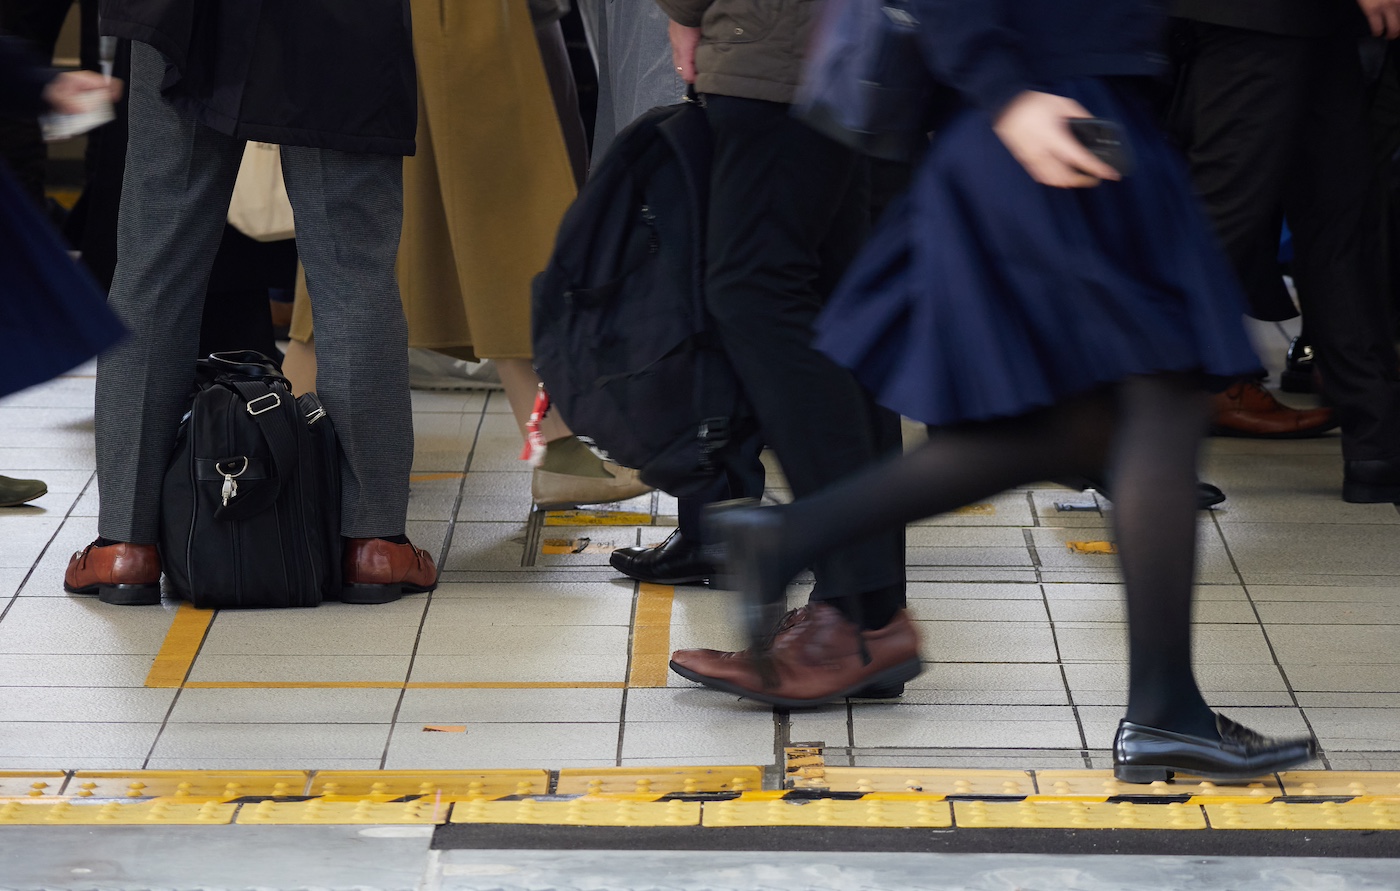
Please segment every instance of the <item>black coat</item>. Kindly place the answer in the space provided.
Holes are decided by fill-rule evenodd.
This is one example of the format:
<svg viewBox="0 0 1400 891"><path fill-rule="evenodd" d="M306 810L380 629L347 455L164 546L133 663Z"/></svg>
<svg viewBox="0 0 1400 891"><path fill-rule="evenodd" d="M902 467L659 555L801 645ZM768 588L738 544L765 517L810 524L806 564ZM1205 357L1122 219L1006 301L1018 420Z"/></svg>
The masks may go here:
<svg viewBox="0 0 1400 891"><path fill-rule="evenodd" d="M1359 9L1354 0L1175 0L1172 5L1171 14L1185 19L1261 32L1302 37L1322 36L1336 32L1340 28L1356 28L1359 20Z"/></svg>
<svg viewBox="0 0 1400 891"><path fill-rule="evenodd" d="M209 127L232 136L266 142L382 154L413 154L417 112L416 81L408 0L101 0L101 33L151 44L171 62L164 86L167 95Z"/></svg>

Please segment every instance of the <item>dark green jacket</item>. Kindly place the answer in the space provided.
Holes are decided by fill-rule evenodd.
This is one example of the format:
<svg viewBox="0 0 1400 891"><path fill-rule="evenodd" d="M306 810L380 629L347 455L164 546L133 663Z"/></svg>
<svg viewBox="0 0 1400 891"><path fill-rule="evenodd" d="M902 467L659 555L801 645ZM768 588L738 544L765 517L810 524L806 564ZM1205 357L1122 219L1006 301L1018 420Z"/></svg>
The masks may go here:
<svg viewBox="0 0 1400 891"><path fill-rule="evenodd" d="M801 74L804 53L809 43L813 26L824 0L656 0L662 9L675 21L683 25L702 28L702 41L697 53L697 91L705 93L787 103L792 102Z"/></svg>

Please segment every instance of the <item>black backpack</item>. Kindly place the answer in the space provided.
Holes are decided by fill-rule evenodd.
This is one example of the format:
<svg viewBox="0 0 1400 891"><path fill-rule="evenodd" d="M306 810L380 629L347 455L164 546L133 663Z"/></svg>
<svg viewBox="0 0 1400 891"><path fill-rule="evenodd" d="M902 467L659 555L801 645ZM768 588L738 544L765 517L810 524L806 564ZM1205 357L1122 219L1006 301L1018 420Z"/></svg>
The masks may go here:
<svg viewBox="0 0 1400 891"><path fill-rule="evenodd" d="M294 399L288 382L266 356L252 351L214 354L198 363L198 378L191 408L183 420L163 485L160 554L165 575L174 592L200 608L312 607L340 595L340 529L339 448L330 419L313 393Z"/></svg>
<svg viewBox="0 0 1400 891"><path fill-rule="evenodd" d="M700 493L722 468L730 452L755 426L704 304L704 244L711 138L703 107L691 101L650 111L620 133L564 217L549 266L534 280L532 329L535 367L553 402L570 428L620 465L637 469L644 482L678 497Z"/></svg>

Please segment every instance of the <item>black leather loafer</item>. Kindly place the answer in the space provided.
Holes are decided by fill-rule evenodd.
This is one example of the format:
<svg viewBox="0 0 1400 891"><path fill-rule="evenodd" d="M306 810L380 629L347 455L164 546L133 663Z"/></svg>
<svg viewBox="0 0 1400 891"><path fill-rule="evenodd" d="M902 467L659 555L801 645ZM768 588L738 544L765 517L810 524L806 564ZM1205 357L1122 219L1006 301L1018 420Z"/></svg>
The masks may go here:
<svg viewBox="0 0 1400 891"><path fill-rule="evenodd" d="M1343 495L1344 501L1352 503L1400 503L1400 457L1388 459L1368 460L1345 460Z"/></svg>
<svg viewBox="0 0 1400 891"><path fill-rule="evenodd" d="M678 585L704 583L718 570L704 547L687 539L677 529L658 547L630 547L614 550L609 559L610 565L629 577L643 582L665 585Z"/></svg>
<svg viewBox="0 0 1400 891"><path fill-rule="evenodd" d="M1197 509L1202 510L1208 510L1224 502L1228 496L1218 487L1205 481L1197 481ZM1071 488L1077 488L1081 490L1094 489L1110 501L1114 500L1106 482L1084 477L1058 479L1054 481Z"/></svg>
<svg viewBox="0 0 1400 891"><path fill-rule="evenodd" d="M1316 741L1311 738L1269 739L1219 714L1215 714L1220 740L1215 740L1148 727L1124 720L1120 722L1114 743L1114 771L1116 780L1131 783L1150 783L1169 780L1178 772L1216 781L1239 781L1259 777L1309 761L1316 756Z"/></svg>

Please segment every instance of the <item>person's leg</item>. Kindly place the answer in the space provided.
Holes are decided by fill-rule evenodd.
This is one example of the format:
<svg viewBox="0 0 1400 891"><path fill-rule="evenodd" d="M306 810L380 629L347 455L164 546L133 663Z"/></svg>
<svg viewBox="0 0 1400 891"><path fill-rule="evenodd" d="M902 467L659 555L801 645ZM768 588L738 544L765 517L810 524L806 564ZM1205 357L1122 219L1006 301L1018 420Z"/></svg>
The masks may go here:
<svg viewBox="0 0 1400 891"><path fill-rule="evenodd" d="M132 47L129 162L125 172L118 238L120 260L111 290L110 305L132 334L99 358L95 405L97 458L100 495L99 534L108 540L154 546L158 537L162 480L193 382L204 296L242 153L242 143L199 124L176 109L159 91L166 67L164 56L146 44Z"/></svg>
<svg viewBox="0 0 1400 891"><path fill-rule="evenodd" d="M1400 364L1391 337L1395 322L1383 295L1383 262L1379 252L1382 226L1363 99L1363 81L1354 41L1342 37L1311 41L1314 51L1308 71L1311 88L1297 162L1290 177L1286 208L1295 243L1294 271L1310 340L1327 397L1335 407L1342 426L1344 457L1350 461L1395 461L1394 485L1400 494Z"/></svg>
<svg viewBox="0 0 1400 891"><path fill-rule="evenodd" d="M282 154L284 176L297 220L298 246L314 304L318 391L343 447L342 500L342 535L351 539L401 536L405 532L410 472L413 455L413 421L408 381L407 328L394 272L402 216L401 159L395 156L360 154L284 145Z"/></svg>
<svg viewBox="0 0 1400 891"><path fill-rule="evenodd" d="M1199 447L1209 412L1209 399L1195 380L1180 375L1131 379L1121 384L1117 424L1109 473L1114 480L1113 521L1127 596L1130 675L1127 721L1207 738L1215 736L1215 718L1199 692L1191 667L1191 609L1195 570L1196 536L1196 475Z"/></svg>
<svg viewBox="0 0 1400 891"><path fill-rule="evenodd" d="M855 155L791 117L786 105L711 95L706 104L715 140L707 253L707 303L730 359L759 420L764 440L774 449L796 497L802 498L874 461L882 452L867 398L850 373L811 347L813 324L821 305L822 247L838 240L841 227L854 225L848 217L859 169ZM887 542L864 542L823 553L814 568L821 595L846 608L860 595L897 586L903 581L903 554Z"/></svg>

